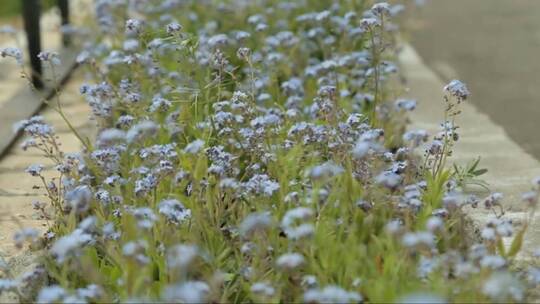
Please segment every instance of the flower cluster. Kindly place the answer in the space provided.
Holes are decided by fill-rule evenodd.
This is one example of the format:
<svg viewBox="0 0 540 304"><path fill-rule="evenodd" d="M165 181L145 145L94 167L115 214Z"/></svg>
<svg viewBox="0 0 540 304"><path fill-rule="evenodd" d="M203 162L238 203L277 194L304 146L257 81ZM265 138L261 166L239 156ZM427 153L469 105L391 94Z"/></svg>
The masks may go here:
<svg viewBox="0 0 540 304"><path fill-rule="evenodd" d="M464 84L454 81L445 88L446 117L441 130L430 143L424 130L405 131L405 115L416 108L416 100L391 98L388 81L399 69L394 62L396 17L406 6L380 2L368 7L365 1L300 0L218 1L211 5L205 1L99 1L95 2L96 21L102 32L98 45L89 45L77 59L95 81L82 86L80 91L91 110L98 129L96 143L83 142L85 149L78 155L64 155L51 128L39 116L22 122L16 127L30 136L23 148L39 148L53 163L62 176L56 182L46 183L40 165L29 166L27 173L42 178L54 211L43 216L52 220L45 242L45 266L52 283L39 292L37 302L62 302L160 301L173 302L307 302L312 303L377 301L382 302L421 297L421 290L430 289L429 299L484 301L523 300L522 284L508 269L520 246L505 249L503 240L510 237L523 238L523 230L501 217L502 211L481 232L481 238L468 237L467 209L478 205L479 199L466 196L445 166L457 137L458 104L470 95ZM501 195L493 193L483 201L486 209L504 211ZM14 237L21 246L38 238L34 230L22 230ZM538 196L538 187L523 196L528 205L535 209ZM54 65L59 61L55 53L42 53L39 58ZM1 281L0 289L18 289L17 281ZM420 146L427 151L424 160L414 152ZM20 57L17 52L2 50L2 56ZM35 209L45 214L45 205L36 201ZM538 285L537 268L528 273ZM471 296L471 290L482 290L481 294Z"/></svg>

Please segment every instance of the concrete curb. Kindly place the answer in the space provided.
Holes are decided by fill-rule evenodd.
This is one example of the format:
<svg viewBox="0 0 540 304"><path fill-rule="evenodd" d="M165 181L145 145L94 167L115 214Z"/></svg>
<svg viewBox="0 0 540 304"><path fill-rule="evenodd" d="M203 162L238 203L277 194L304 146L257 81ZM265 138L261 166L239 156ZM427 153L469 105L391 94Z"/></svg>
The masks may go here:
<svg viewBox="0 0 540 304"><path fill-rule="evenodd" d="M78 47L62 47L61 42L61 34L59 29L61 22L58 10L54 8L48 10L43 13L40 20L42 31L42 51L57 51L62 61L62 65L56 68L56 83L53 78L47 64L43 65L43 73L44 89L34 92L25 81L11 76L1 81L13 81L6 87L7 91L1 94L6 97L0 100L0 120L5 127L0 128L0 158L5 156L20 134L14 134L11 127L15 123L21 120L26 119L40 112L45 105L43 101L51 99L67 80L76 67L76 58L80 50ZM81 18L88 13L84 8L91 4L90 0L69 0L72 7L70 17L74 20ZM10 47L17 46L25 52L25 60L28 61L27 55L25 34L21 31L17 35L16 41L4 42L0 47ZM5 75L20 75L20 68L14 62L1 61L0 68ZM26 71L29 72L29 66Z"/></svg>
<svg viewBox="0 0 540 304"><path fill-rule="evenodd" d="M507 212L506 217L512 219L518 226L525 216L525 205L521 201L521 194L531 189L531 180L535 177L540 176L540 162L527 153L507 135L504 129L492 122L488 116L480 112L471 103L465 102L462 106L463 113L458 117L457 122L459 126L460 139L455 147L454 156L449 160L458 164L464 164L479 156L483 157L479 166L489 169L488 173L482 177L489 185L491 191L501 192L505 195L503 204ZM399 57L400 64L405 77L408 97L416 99L419 107L411 114L412 124L409 129L424 129L433 134L439 130L440 123L443 119L443 88L445 84L430 68L426 66L413 47L407 43L403 43ZM532 251L540 247L540 217L536 215L526 234L522 252L519 257L526 259ZM483 224L493 217L492 213L480 208L468 210L472 219L478 224ZM475 97L473 91L471 99ZM509 238L506 242L512 242Z"/></svg>
<svg viewBox="0 0 540 304"><path fill-rule="evenodd" d="M26 119L40 112L45 105L44 101L49 100L55 96L56 92L60 90L63 85L68 79L72 72L76 67L76 63L75 59L77 55L76 49L64 49L60 51L60 56L63 60L62 64L56 72L58 78L54 84L49 70L45 69L44 77L45 79L45 89L38 91L34 91L30 89L28 85L23 87L12 97L8 101L1 104L0 109L0 120L4 125L11 126L23 119ZM5 155L16 140L22 134L13 132L12 128L0 128L0 159Z"/></svg>
<svg viewBox="0 0 540 304"><path fill-rule="evenodd" d="M31 202L47 200L46 194L43 188L35 189L34 185L39 184L39 180L25 173L23 169L32 164L40 163L46 165L42 173L49 180L58 176L56 171L52 165L38 153L31 151L24 151L14 145L0 162L0 262L5 262L9 267L9 275L0 270L0 277L11 277L18 278L30 272L35 273L38 280L29 280L22 293L23 298L19 299L16 293L0 293L0 303L28 302L45 281L42 275L44 273L40 267L42 262L40 253L26 246L22 250L16 247L13 240L13 234L23 227L35 228L41 235L48 230L48 222L37 216ZM74 71L73 75L65 85L61 95L64 112L74 126L83 136L95 137L95 127L89 122L90 108L80 96L79 91L80 86L85 80L83 71L79 69ZM80 151L82 146L79 141L66 126L59 114L49 107L44 107L40 113L44 118L56 131L62 149L66 154ZM15 143L20 144L24 138L17 138Z"/></svg>

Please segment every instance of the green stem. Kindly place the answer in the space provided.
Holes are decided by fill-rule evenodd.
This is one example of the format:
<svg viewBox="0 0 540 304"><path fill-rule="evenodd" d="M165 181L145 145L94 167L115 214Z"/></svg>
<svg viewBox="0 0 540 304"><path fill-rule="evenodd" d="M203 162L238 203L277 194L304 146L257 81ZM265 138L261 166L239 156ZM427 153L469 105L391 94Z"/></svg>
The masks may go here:
<svg viewBox="0 0 540 304"><path fill-rule="evenodd" d="M58 83L54 66L52 63L50 65L52 73L53 79L53 84L55 92L55 97L57 106L52 108L61 116L61 117L67 125L70 130L78 139L83 145L87 151L91 151L91 146L89 142L85 141L82 137L76 130L67 118L63 112L60 100L60 92L58 88L59 83Z"/></svg>

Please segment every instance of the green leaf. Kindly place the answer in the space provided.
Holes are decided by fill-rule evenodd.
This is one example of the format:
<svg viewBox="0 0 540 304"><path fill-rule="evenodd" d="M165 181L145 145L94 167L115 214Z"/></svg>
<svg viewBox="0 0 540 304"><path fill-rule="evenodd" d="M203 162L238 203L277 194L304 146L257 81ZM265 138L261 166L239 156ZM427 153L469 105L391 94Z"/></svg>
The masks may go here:
<svg viewBox="0 0 540 304"><path fill-rule="evenodd" d="M480 169L472 172L473 175L477 177L478 176L482 175L488 172L488 169L487 169L483 168L485 169Z"/></svg>
<svg viewBox="0 0 540 304"><path fill-rule="evenodd" d="M513 257L517 255L521 249L522 247L524 236L528 226L526 223L524 226L517 234L514 238L511 245L510 249L508 253L508 257Z"/></svg>
<svg viewBox="0 0 540 304"><path fill-rule="evenodd" d="M474 162L473 160L473 164L470 167L469 172L471 172L475 170L479 163L481 158L479 156Z"/></svg>
<svg viewBox="0 0 540 304"><path fill-rule="evenodd" d="M506 250L504 244L502 240L503 239L499 237L496 242L497 250L501 256L506 257Z"/></svg>

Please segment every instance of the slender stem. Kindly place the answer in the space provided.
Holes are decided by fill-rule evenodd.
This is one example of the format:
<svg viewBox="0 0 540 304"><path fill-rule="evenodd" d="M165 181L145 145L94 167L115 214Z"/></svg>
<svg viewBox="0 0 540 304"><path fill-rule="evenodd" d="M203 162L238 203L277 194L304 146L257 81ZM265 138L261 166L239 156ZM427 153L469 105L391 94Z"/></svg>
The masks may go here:
<svg viewBox="0 0 540 304"><path fill-rule="evenodd" d="M52 63L50 63L54 84L53 84L55 92L55 97L57 105L55 109L53 106L53 110L54 108L58 114L59 113L61 117L67 125L68 127L84 146L88 152L91 150L89 143L84 140L76 130L67 118L64 113L61 106L60 96L60 92L58 88L59 83L58 83L54 66Z"/></svg>
<svg viewBox="0 0 540 304"><path fill-rule="evenodd" d="M374 95L373 108L371 114L370 120L373 127L375 124L376 116L376 112L379 96L379 60L377 50L377 46L375 40L375 36L373 30L370 30L370 35L372 47L372 55L374 74Z"/></svg>
<svg viewBox="0 0 540 304"><path fill-rule="evenodd" d="M250 68L251 86L251 93L253 102L255 102L255 81L254 70L251 58L251 56L250 55L247 59L248 64Z"/></svg>

